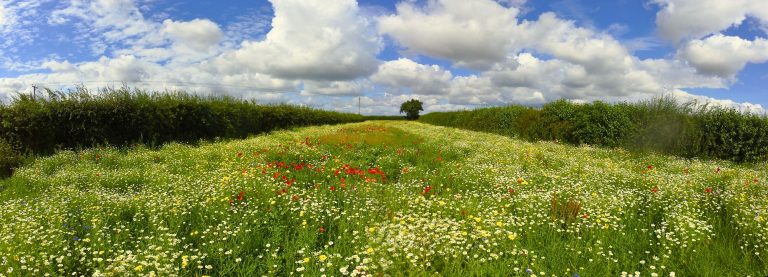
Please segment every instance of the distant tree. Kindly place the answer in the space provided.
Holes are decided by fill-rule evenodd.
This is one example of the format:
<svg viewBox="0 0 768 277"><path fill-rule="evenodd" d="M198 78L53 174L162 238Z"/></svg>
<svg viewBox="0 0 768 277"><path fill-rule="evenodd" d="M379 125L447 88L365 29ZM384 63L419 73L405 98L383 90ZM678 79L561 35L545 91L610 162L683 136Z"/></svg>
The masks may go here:
<svg viewBox="0 0 768 277"><path fill-rule="evenodd" d="M424 110L423 107L423 102L420 101L416 99L412 99L408 101L407 101L402 104L401 105L400 109L400 113L406 113L406 119L411 120L415 120L419 118L419 112Z"/></svg>

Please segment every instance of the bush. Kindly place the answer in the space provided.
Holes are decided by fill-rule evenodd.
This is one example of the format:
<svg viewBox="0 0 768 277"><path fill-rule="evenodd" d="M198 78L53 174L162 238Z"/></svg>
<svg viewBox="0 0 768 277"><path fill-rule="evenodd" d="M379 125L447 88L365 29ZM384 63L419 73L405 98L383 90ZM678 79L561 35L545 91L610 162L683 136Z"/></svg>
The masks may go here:
<svg viewBox="0 0 768 277"><path fill-rule="evenodd" d="M288 105L258 105L254 102L227 97L203 97L182 92L160 93L126 89L106 89L93 93L83 88L70 92L48 91L48 97L35 99L24 95L17 96L10 105L0 106L0 137L4 137L12 144L20 146L22 151L40 154L48 154L60 149L81 148L107 144L121 146L139 143L158 145L173 141L191 143L214 138L241 138L278 129L300 126L357 122L365 120L360 115L340 113Z"/></svg>
<svg viewBox="0 0 768 277"><path fill-rule="evenodd" d="M609 147L623 147L630 150L641 151L652 151L692 158L697 157L726 159L739 162L768 160L768 117L742 113L732 109L714 108L687 103L683 104L676 102L672 97L663 97L634 104L610 104L599 102L585 104L577 104L564 100L560 100L549 103L538 109L515 105L505 107L485 108L468 111L430 113L420 117L422 122L439 125L500 134L534 141L539 140L554 140L576 145L585 144Z"/></svg>
<svg viewBox="0 0 768 277"><path fill-rule="evenodd" d="M0 137L0 178L8 177L12 175L14 169L19 165L20 159L18 154L8 142Z"/></svg>

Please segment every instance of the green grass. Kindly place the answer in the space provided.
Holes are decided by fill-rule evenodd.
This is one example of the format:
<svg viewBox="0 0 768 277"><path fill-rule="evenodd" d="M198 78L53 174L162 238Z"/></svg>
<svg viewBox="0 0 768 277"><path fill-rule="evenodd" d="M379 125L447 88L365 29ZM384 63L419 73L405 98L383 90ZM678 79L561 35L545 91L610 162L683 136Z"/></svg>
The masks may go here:
<svg viewBox="0 0 768 277"><path fill-rule="evenodd" d="M39 159L17 171L13 177L0 182L0 274L5 276L54 275L260 276L361 274L407 276L443 275L452 276L575 276L614 276L623 274L694 276L762 276L768 274L767 246L768 176L765 164L734 164L730 162L688 160L674 157L589 147L574 147L549 142L531 143L500 136L402 121L378 121L280 131L250 139L197 145L169 144L158 150L141 146L130 149L100 148L76 152L67 151Z"/></svg>

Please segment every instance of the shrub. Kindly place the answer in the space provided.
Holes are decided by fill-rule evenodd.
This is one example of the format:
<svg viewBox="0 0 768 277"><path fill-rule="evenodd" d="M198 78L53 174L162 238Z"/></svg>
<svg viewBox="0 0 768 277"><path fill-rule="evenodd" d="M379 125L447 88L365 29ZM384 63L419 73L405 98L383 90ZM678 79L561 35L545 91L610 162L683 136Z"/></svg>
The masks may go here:
<svg viewBox="0 0 768 277"><path fill-rule="evenodd" d="M104 89L94 93L83 88L70 92L48 91L48 97L35 99L24 95L17 96L10 105L0 106L0 137L4 137L24 151L41 154L51 153L58 149L80 148L106 144L121 146L139 143L158 145L172 141L191 143L214 138L241 138L278 129L300 126L364 121L361 115L340 113L288 105L259 105L254 102L227 97L204 97L181 92L160 93L126 89Z"/></svg>
<svg viewBox="0 0 768 277"><path fill-rule="evenodd" d="M4 139L0 138L0 178L8 177L12 174L14 169L19 165L20 159L18 154L8 142Z"/></svg>
<svg viewBox="0 0 768 277"><path fill-rule="evenodd" d="M554 140L576 145L583 144L610 147L621 147L637 151L652 151L692 158L696 157L725 159L741 162L768 160L768 117L742 113L732 109L713 108L693 103L679 103L671 97L662 97L633 104L608 104L599 101L587 104L577 104L564 100L560 100L549 103L538 109L515 105L505 107L485 108L468 111L430 113L421 117L422 122L438 125L495 133L530 140Z"/></svg>

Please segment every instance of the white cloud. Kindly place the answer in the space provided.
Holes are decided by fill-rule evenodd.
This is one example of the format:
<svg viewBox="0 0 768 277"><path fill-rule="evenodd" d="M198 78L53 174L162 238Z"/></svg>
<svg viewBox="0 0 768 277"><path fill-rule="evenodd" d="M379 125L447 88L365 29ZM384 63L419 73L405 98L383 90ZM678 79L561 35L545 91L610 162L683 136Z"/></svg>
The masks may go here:
<svg viewBox="0 0 768 277"><path fill-rule="evenodd" d="M531 105L544 103L546 99L543 93L535 89L526 87L501 87L494 85L489 77L471 75L473 76L461 76L454 78L451 85L449 102L452 104L467 105L496 105L523 104Z"/></svg>
<svg viewBox="0 0 768 277"><path fill-rule="evenodd" d="M9 12L4 6L4 3L0 2L0 28L1 28L8 24L9 19L7 17L9 16L5 15Z"/></svg>
<svg viewBox="0 0 768 277"><path fill-rule="evenodd" d="M354 0L346 0L330 2L318 0L272 0L276 16L272 22L273 29L266 35L266 40L255 42L245 42L240 49L222 56L214 61L221 72L231 72L249 70L266 73L278 78L318 80L349 80L370 75L374 73L379 63L376 56L382 47L380 38L370 30L367 20L359 16L357 4Z"/></svg>
<svg viewBox="0 0 768 277"><path fill-rule="evenodd" d="M745 67L747 63L763 63L768 61L768 40L761 38L757 38L752 41L732 36L726 36L718 34L702 40L694 40L689 42L678 50L678 56L686 60L702 74L715 75L724 78L735 79L735 75Z"/></svg>
<svg viewBox="0 0 768 277"><path fill-rule="evenodd" d="M694 103L700 106L705 105L733 109L738 111L766 115L766 109L762 105L745 102L736 102L732 100L724 99L717 99L710 97L698 95L694 95L681 90L674 90L671 95L673 97L682 103Z"/></svg>
<svg viewBox="0 0 768 277"><path fill-rule="evenodd" d="M526 21L522 23L514 38L519 48L530 48L537 52L548 54L571 63L582 65L590 73L598 73L619 70L626 67L631 57L628 51L618 41L606 34L596 33L588 29L576 27L574 22L560 19L553 13L544 13L535 21Z"/></svg>
<svg viewBox="0 0 768 277"><path fill-rule="evenodd" d="M307 81L303 82L304 87L301 94L305 96L312 95L341 96L353 96L362 95L364 91L372 89L372 87L368 81L361 80L359 81L323 81L319 82L315 81Z"/></svg>
<svg viewBox="0 0 768 277"><path fill-rule="evenodd" d="M179 22L168 19L163 22L164 30L170 37L174 39L174 44L178 45L175 47L187 47L192 51L207 51L212 47L217 45L222 38L222 32L216 23L206 19L196 19L186 22Z"/></svg>
<svg viewBox="0 0 768 277"><path fill-rule="evenodd" d="M749 16L756 17L764 22L768 22L768 1L758 0L652 0L663 8L656 15L656 23L662 36L674 42L678 42L683 40L700 38L740 24Z"/></svg>
<svg viewBox="0 0 768 277"><path fill-rule="evenodd" d="M47 21L52 24L64 24L69 22L73 18L85 21L88 24L80 25L80 32L86 34L95 35L108 41L114 43L123 43L132 44L133 40L141 37L157 29L154 22L146 20L133 0L97 0L93 1L71 0L65 8L53 11Z"/></svg>
<svg viewBox="0 0 768 277"><path fill-rule="evenodd" d="M132 0L72 1L64 8L54 12L50 19L52 23L63 24L72 19L82 20L81 31L110 41L115 40L120 43L108 43L112 55L103 55L98 61L75 63L60 60L45 62L44 68L51 70L50 74L31 74L18 77L0 79L0 87L6 91L23 90L33 83L74 85L82 82L99 86L123 82L147 88L158 89L184 87L192 90L221 91L252 97L259 96L247 91L257 91L264 95L299 91L303 82L302 95L358 95L371 88L370 81L355 78L368 76L377 69L379 61L375 58L381 47L381 41L365 19L358 15L356 1L347 0L330 3L319 1L273 0L275 12L272 29L262 41L246 41L237 49L227 49L222 31L217 24L207 19L184 21L165 20L158 22L146 19Z"/></svg>
<svg viewBox="0 0 768 277"><path fill-rule="evenodd" d="M400 94L408 93L425 95L430 94L445 94L450 84L452 78L452 74L436 65L423 65L406 58L399 58L401 59L386 62L379 66L378 72L371 76L371 80L376 83L388 87L388 91Z"/></svg>
<svg viewBox="0 0 768 277"><path fill-rule="evenodd" d="M716 35L699 40L686 39L676 56L663 59L643 59L633 56L632 51L649 47L648 40L623 42L613 37L624 28L617 25L601 32L558 17L553 13L544 12L536 19L519 21L521 9L525 9L526 0L448 0L406 1L397 4L397 14L381 16L381 12L361 11L354 0L325 1L317 0L271 0L274 12L270 27L264 14L248 16L257 19L255 24L230 24L222 26L205 18L184 21L167 19L163 16L145 17L143 5L150 0L71 0L47 18L50 23L71 25L100 58L93 61L77 62L51 57L36 65L51 72L0 79L0 91L26 90L33 83L73 85L82 82L93 86L118 85L123 81L149 89L170 89L183 88L200 92L223 92L268 102L278 101L351 112L357 110L357 102L350 96L362 96L363 112L392 114L403 101L416 97L426 102L428 111L455 109L488 105L524 104L539 105L560 98L583 102L597 100L612 102L647 99L672 90L679 99L705 100L745 110L761 110L761 106L687 94L685 88L727 88L745 64L765 62L767 50L765 39L747 40ZM455 66L472 68L480 72L467 76L456 76L447 68L435 65L419 64L411 54L447 59ZM381 62L376 58L383 47L382 35L388 35L406 49L402 54L413 57ZM10 9L5 5L4 22L16 22L21 9ZM265 34L237 34L243 25L269 32ZM768 11L756 9L756 3L744 15L762 18ZM656 0L665 10L684 0Z"/></svg>
<svg viewBox="0 0 768 277"><path fill-rule="evenodd" d="M410 2L402 2L397 5L397 14L379 18L378 22L380 31L395 38L401 45L414 52L431 56L450 59L459 65L474 68L487 68L496 62L506 57L512 42L511 38L517 24L518 9L514 7L507 8L494 1L482 0L430 0L426 6L422 8Z"/></svg>

